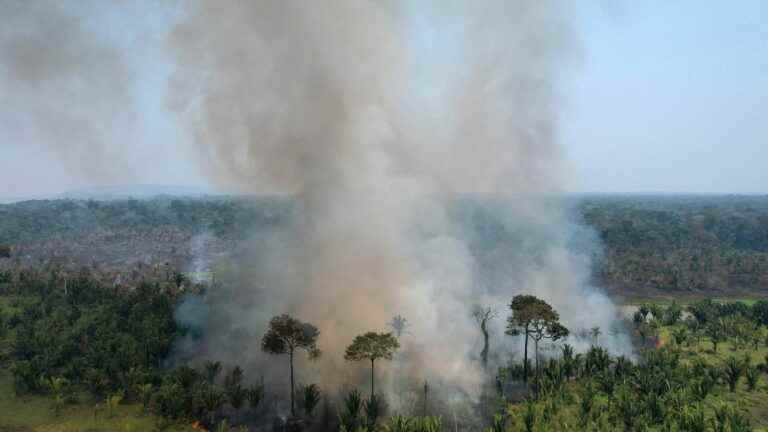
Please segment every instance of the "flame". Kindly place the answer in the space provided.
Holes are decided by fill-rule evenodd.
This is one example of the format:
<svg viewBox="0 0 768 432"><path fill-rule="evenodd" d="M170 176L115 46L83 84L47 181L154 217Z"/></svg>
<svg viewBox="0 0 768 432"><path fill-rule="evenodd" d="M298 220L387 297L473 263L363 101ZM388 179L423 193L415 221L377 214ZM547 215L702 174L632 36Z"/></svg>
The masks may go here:
<svg viewBox="0 0 768 432"><path fill-rule="evenodd" d="M200 421L196 421L192 423L191 427L195 430L203 431L204 432L209 432L205 428Z"/></svg>

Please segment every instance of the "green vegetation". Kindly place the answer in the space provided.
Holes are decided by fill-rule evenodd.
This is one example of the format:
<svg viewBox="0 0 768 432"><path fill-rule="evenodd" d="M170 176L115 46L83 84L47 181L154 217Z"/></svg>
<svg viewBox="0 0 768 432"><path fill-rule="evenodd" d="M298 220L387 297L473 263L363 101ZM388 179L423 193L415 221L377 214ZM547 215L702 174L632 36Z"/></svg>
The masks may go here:
<svg viewBox="0 0 768 432"><path fill-rule="evenodd" d="M583 199L575 206L606 247L595 271L603 282L628 295L637 309L627 323L638 351L633 357L613 357L600 346L602 329L579 330L594 345L588 351L573 349L557 311L541 299L528 295L516 296L510 304L507 334L525 347L521 358L497 371L488 369L490 321L497 315L493 305L466 311L476 320L483 338L478 359L487 375L478 407L467 401L469 411L483 418L461 423L462 430L519 431L742 431L768 427L768 303L757 291L768 285L768 198L706 198L612 197ZM148 266L127 276L119 271L121 262L100 271L82 270L76 251L95 243L106 250L131 238L185 245L194 234L209 233L222 241L235 242L246 230L280 226L291 218L291 203L280 199L216 199L95 202L69 201L33 202L0 206L0 431L103 431L188 430L193 422L213 431L268 421L272 396L252 372L212 359L202 364L176 364L168 357L180 337L195 337L194 332L179 326L172 315L185 294L209 289L205 270L182 274L168 266ZM345 353L331 353L351 361L371 361L371 395L364 399L355 388L336 398L335 391L310 383L294 386L294 354L301 349L315 359L322 343L318 329L286 314L274 317L260 347L267 353L287 355L291 381L291 416L283 426L289 430L397 431L430 432L459 429L456 412L445 409L437 392L427 393L394 409L375 391L375 360L392 358L411 323L398 314L389 323L395 334L370 332L355 338ZM478 210L468 223L483 236L494 238L504 229ZM729 289L741 296L734 302Z"/></svg>
<svg viewBox="0 0 768 432"><path fill-rule="evenodd" d="M270 320L269 327L262 340L262 350L270 354L287 354L289 358L290 372L290 380L291 414L295 416L295 395L294 372L294 356L297 350L301 349L307 351L311 359L316 359L322 354L317 345L317 340L319 336L319 332L316 327L308 323L304 323L286 314L274 317Z"/></svg>
<svg viewBox="0 0 768 432"><path fill-rule="evenodd" d="M662 296L701 298L740 295L755 296L768 285L768 196L588 196L572 200L574 216L594 231L603 248L594 272L602 286L627 297ZM294 206L290 200L270 197L227 197L200 199L160 197L149 200L84 201L72 200L34 201L0 205L0 266L7 257L32 265L42 261L75 268L97 262L114 266L134 262L151 250L159 262L186 263L191 237L202 234L210 235L215 243L227 251L247 233L285 226L291 222ZM469 244L517 244L517 234L498 219L490 201L459 199L451 216L467 228ZM206 271L196 270L195 277L205 277Z"/></svg>
<svg viewBox="0 0 768 432"><path fill-rule="evenodd" d="M346 349L344 358L349 361L357 361L368 360L371 364L371 401L375 398L375 376L374 369L376 360L381 359L392 360L395 351L399 348L399 341L390 333L384 333L368 332L364 334L356 336L352 343Z"/></svg>
<svg viewBox="0 0 768 432"><path fill-rule="evenodd" d="M260 418L265 392L262 383L246 385L244 371L238 366L227 367L214 359L197 366L162 367L162 362L174 340L186 333L172 319L174 307L186 285L171 272L163 279L146 279L133 290L105 284L95 275L85 271L66 277L61 272L14 271L0 287L0 314L3 367L0 371L0 427L28 430L185 430L194 422L218 431ZM637 358L613 357L599 345L600 328L588 331L594 347L580 354L567 344L567 330L559 322L558 314L549 304L533 296L521 295L512 299L508 321L510 337L528 338L560 346L559 355L547 355L531 373L527 357L500 370L497 389L488 383L484 398L497 413L480 420L490 431L672 430L739 431L768 426L768 301L726 303L707 300L686 304L641 304L633 321L641 349ZM380 430L439 431L447 427L445 413L436 404L434 416L414 417L388 412L384 396L375 393L372 381L370 397L364 400L356 389L346 395L334 416L326 395L315 383L299 386L298 406L303 415L290 417L286 427L301 429L320 424L324 430L369 431ZM266 352L289 355L299 348L314 357L319 354L317 328L282 314L272 320L261 344ZM350 361L391 359L399 344L393 334L369 332L354 339L344 355ZM426 415L426 385L423 404Z"/></svg>
<svg viewBox="0 0 768 432"><path fill-rule="evenodd" d="M595 229L605 247L605 252L597 269L603 284L636 295L655 290L659 293L680 294L711 293L726 290L746 292L754 292L768 285L768 198L762 197L672 196L668 197L640 196L589 197L578 203L579 212L585 223Z"/></svg>

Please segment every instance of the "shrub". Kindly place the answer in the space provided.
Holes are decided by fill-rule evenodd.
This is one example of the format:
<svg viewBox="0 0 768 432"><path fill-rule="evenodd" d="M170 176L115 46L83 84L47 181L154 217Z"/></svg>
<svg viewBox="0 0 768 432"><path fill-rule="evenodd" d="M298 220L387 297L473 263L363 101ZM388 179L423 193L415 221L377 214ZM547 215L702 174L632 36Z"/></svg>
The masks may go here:
<svg viewBox="0 0 768 432"><path fill-rule="evenodd" d="M360 394L358 390L354 389L345 397L343 402L344 410L339 414L340 427L348 431L356 431L358 427L362 426L360 419L360 410L361 412L363 402Z"/></svg>
<svg viewBox="0 0 768 432"><path fill-rule="evenodd" d="M247 397L247 390L237 383L236 385L230 386L226 391L227 398L230 404L235 410L239 410L243 405Z"/></svg>
<svg viewBox="0 0 768 432"><path fill-rule="evenodd" d="M118 406L122 401L124 396L124 391L120 391L111 395L106 399L105 403L107 408L107 412L109 417L114 417L116 410Z"/></svg>
<svg viewBox="0 0 768 432"><path fill-rule="evenodd" d="M730 391L734 392L740 378L745 368L745 364L741 361L732 356L731 355L726 362L724 370Z"/></svg>
<svg viewBox="0 0 768 432"><path fill-rule="evenodd" d="M307 417L313 417L315 408L321 399L321 393L318 386L315 384L309 384L311 385L302 386L300 392L302 396L301 403L301 407Z"/></svg>
<svg viewBox="0 0 768 432"><path fill-rule="evenodd" d="M757 367L751 366L747 366L745 370L745 375L749 391L754 391L757 385L759 378L759 371Z"/></svg>
<svg viewBox="0 0 768 432"><path fill-rule="evenodd" d="M533 432L536 424L537 413L535 404L531 401L527 401L525 406L525 410L523 412L523 421L525 428L525 432Z"/></svg>
<svg viewBox="0 0 768 432"><path fill-rule="evenodd" d="M247 389L246 397L249 403L250 408L253 410L257 408L263 398L263 385L259 384L254 384Z"/></svg>

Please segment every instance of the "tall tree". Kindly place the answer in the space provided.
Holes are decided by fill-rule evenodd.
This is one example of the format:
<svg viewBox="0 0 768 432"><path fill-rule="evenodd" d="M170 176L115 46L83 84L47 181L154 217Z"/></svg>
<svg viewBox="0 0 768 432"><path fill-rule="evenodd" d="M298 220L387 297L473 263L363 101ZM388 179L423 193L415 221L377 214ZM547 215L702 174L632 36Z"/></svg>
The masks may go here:
<svg viewBox="0 0 768 432"><path fill-rule="evenodd" d="M553 311L554 315L552 317L535 322L532 326L531 336L534 341L535 351L535 362L537 376L539 372L539 342L544 339L549 339L555 341L568 336L569 334L569 330L559 322L559 315Z"/></svg>
<svg viewBox="0 0 768 432"><path fill-rule="evenodd" d="M351 344L347 348L344 356L346 360L353 361L370 360L371 364L371 398L375 397L375 389L374 372L375 360L382 358L382 359L391 360L395 351L400 347L399 343L392 333L384 333L368 332L364 334L356 336Z"/></svg>
<svg viewBox="0 0 768 432"><path fill-rule="evenodd" d="M315 359L319 357L321 353L317 346L317 340L320 333L318 329L311 324L302 322L286 314L273 317L270 321L268 330L263 337L261 344L262 350L268 353L277 355L284 354L289 354L290 374L291 415L295 417L295 400L294 367L293 362L295 351L299 349L305 350L309 355L310 359Z"/></svg>
<svg viewBox="0 0 768 432"><path fill-rule="evenodd" d="M559 315L547 302L532 295L516 295L510 303L511 314L508 318L508 323L506 333L513 336L524 335L524 382L528 381L529 370L528 363L528 349L529 339L533 339L536 347L537 370L538 368L538 342L545 338L555 340L568 336L568 330L559 323Z"/></svg>
<svg viewBox="0 0 768 432"><path fill-rule="evenodd" d="M483 336L483 348L481 352L481 359L484 370L487 368L489 349L489 331L488 326L490 321L498 315L491 307L487 307L476 305L473 311L473 317L478 325Z"/></svg>

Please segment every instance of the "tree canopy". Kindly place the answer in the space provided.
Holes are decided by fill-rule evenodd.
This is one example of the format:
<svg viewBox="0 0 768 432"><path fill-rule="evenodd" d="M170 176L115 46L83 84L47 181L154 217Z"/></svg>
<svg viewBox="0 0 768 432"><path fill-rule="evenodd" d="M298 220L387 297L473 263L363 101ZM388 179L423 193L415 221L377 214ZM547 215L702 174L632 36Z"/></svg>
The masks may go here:
<svg viewBox="0 0 768 432"><path fill-rule="evenodd" d="M261 346L263 351L272 354L291 354L297 349L304 349L310 354L310 358L316 358L320 356L321 352L316 344L320 331L313 325L308 323L304 323L286 314L272 317L269 324L269 327L262 340Z"/></svg>
<svg viewBox="0 0 768 432"><path fill-rule="evenodd" d="M392 333L384 333L368 332L364 334L356 336L351 344L347 348L344 356L346 360L353 361L369 360L374 361L381 358L391 360L395 351L400 347L399 343Z"/></svg>

